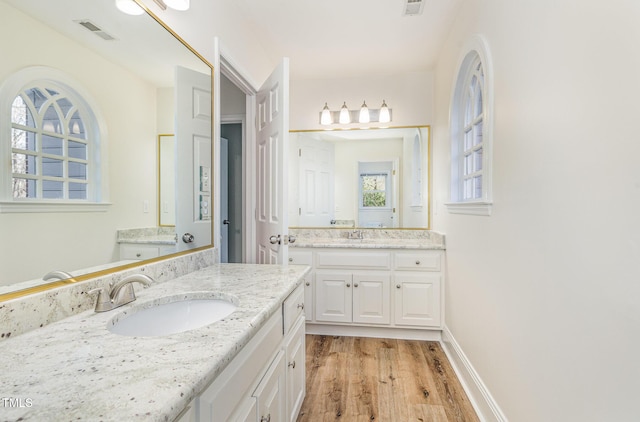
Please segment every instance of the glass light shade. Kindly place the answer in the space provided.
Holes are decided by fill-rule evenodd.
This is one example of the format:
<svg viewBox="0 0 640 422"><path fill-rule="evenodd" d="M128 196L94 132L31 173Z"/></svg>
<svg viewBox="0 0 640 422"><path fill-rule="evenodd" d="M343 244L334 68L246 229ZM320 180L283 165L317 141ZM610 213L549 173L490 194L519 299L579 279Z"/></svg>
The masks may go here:
<svg viewBox="0 0 640 422"><path fill-rule="evenodd" d="M387 123L391 121L389 109L385 101L384 99L379 112L379 122L382 123Z"/></svg>
<svg viewBox="0 0 640 422"><path fill-rule="evenodd" d="M181 11L185 11L189 9L190 5L190 0L164 0L165 4L169 7L175 10Z"/></svg>
<svg viewBox="0 0 640 422"><path fill-rule="evenodd" d="M351 123L350 113L347 106L345 101L343 105L341 108L339 116L339 123L342 124L347 124Z"/></svg>
<svg viewBox="0 0 640 422"><path fill-rule="evenodd" d="M116 0L116 7L121 11L126 14L133 15L140 15L144 13L144 10L136 3L132 0Z"/></svg>
<svg viewBox="0 0 640 422"><path fill-rule="evenodd" d="M368 108L366 104L363 100L363 104L360 110L359 117L359 123L369 123L370 121L370 116Z"/></svg>
<svg viewBox="0 0 640 422"><path fill-rule="evenodd" d="M321 119L320 123L323 125L328 125L332 124L332 120L331 113L328 107L327 103L325 103L325 105L321 113Z"/></svg>

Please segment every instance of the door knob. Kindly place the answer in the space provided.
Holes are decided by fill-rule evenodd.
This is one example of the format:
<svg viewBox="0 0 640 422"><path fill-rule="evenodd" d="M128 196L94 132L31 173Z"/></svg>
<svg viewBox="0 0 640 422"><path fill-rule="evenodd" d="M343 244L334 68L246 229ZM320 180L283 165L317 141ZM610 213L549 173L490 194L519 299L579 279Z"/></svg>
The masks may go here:
<svg viewBox="0 0 640 422"><path fill-rule="evenodd" d="M288 235L288 243L294 243L296 240L296 236L292 235Z"/></svg>
<svg viewBox="0 0 640 422"><path fill-rule="evenodd" d="M226 219L224 219L222 223L222 224L227 225L231 224L230 223L230 220Z"/></svg>
<svg viewBox="0 0 640 422"><path fill-rule="evenodd" d="M269 240L271 244L281 244L281 237L280 235L274 236L276 235L271 235L273 236L270 236Z"/></svg>
<svg viewBox="0 0 640 422"><path fill-rule="evenodd" d="M195 239L193 235L189 233L185 233L182 237L183 242L188 243L192 243L194 240Z"/></svg>

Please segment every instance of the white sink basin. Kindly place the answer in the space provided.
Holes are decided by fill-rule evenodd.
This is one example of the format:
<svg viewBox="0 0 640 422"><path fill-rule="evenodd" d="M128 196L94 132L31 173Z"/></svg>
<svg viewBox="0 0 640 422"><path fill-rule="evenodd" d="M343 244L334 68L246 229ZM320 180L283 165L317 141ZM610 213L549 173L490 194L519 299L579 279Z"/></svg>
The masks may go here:
<svg viewBox="0 0 640 422"><path fill-rule="evenodd" d="M109 322L107 328L113 333L126 336L147 337L168 335L200 328L220 320L231 314L236 309L236 305L229 300L218 298L187 297L183 296L173 298L165 298L165 303L155 303L149 307L129 310L126 314L117 316Z"/></svg>

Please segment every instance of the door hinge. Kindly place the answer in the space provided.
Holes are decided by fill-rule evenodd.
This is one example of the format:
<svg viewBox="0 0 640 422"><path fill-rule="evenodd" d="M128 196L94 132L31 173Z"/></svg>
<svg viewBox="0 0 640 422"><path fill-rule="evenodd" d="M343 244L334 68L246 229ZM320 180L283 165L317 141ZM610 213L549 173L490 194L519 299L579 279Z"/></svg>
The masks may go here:
<svg viewBox="0 0 640 422"><path fill-rule="evenodd" d="M301 215L301 208L299 208L299 215Z"/></svg>
<svg viewBox="0 0 640 422"><path fill-rule="evenodd" d="M301 157L301 150L299 147L299 157Z"/></svg>
<svg viewBox="0 0 640 422"><path fill-rule="evenodd" d="M396 170L392 170L392 175L396 175Z"/></svg>

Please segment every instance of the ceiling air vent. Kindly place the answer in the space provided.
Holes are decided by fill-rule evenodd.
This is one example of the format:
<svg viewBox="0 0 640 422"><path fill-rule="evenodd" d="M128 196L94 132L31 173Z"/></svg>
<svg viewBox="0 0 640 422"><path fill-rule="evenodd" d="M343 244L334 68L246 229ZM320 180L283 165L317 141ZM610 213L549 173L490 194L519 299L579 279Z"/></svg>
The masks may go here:
<svg viewBox="0 0 640 422"><path fill-rule="evenodd" d="M405 0L404 5L404 11L403 16L416 16L422 14L423 9L425 0Z"/></svg>
<svg viewBox="0 0 640 422"><path fill-rule="evenodd" d="M89 20L85 19L81 20L74 21L85 28L101 38L108 41L117 39L104 31L99 27Z"/></svg>

